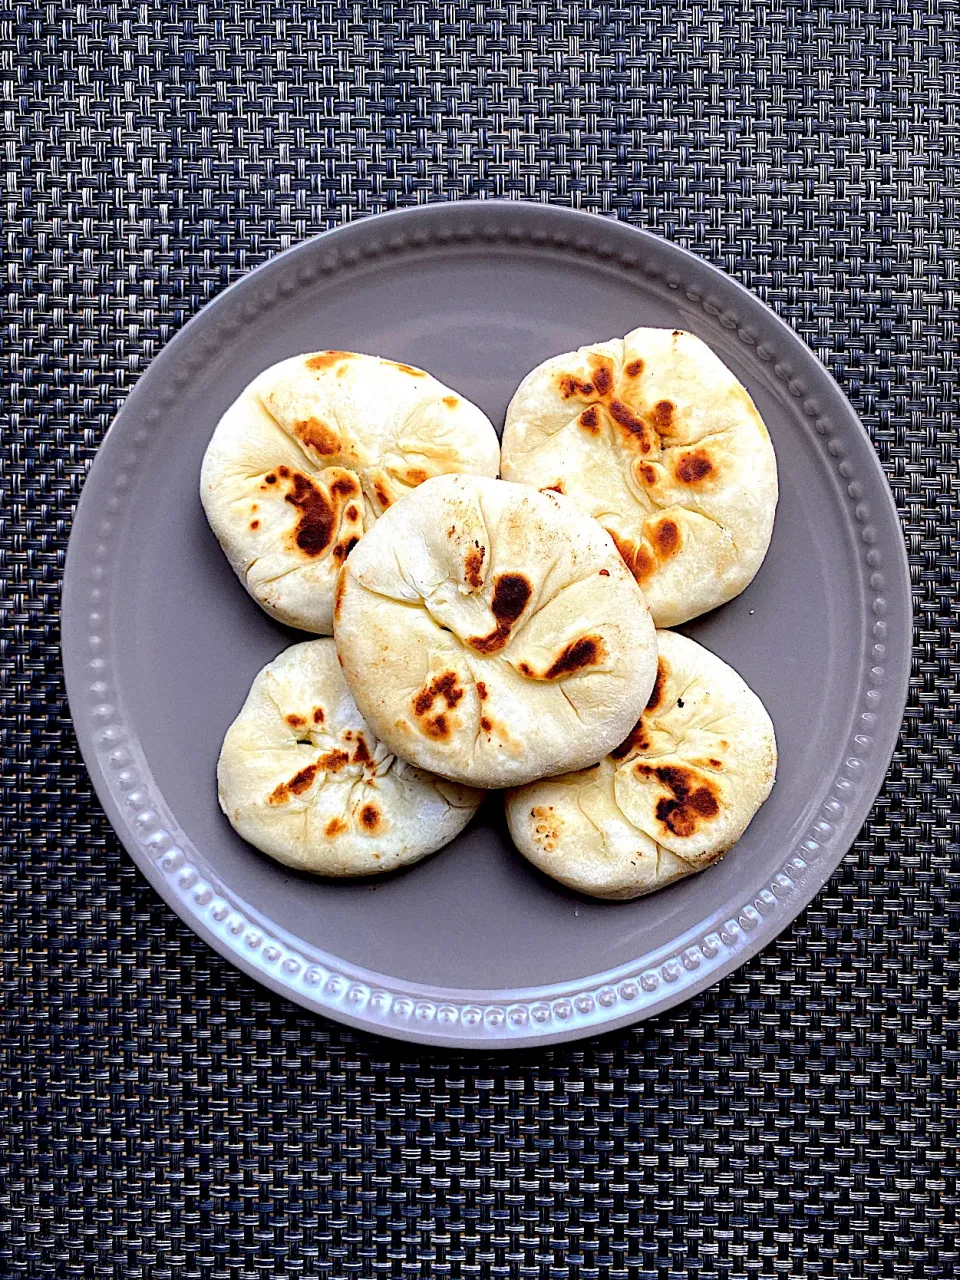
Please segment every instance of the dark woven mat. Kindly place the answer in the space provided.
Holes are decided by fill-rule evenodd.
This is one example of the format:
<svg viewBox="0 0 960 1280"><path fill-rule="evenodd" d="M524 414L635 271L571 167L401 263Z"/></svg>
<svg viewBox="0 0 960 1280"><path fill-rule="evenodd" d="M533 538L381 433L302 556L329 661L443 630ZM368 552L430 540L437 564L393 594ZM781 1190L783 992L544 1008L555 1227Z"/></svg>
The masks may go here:
<svg viewBox="0 0 960 1280"><path fill-rule="evenodd" d="M957 194L958 0L708 0L658 4L64 3L7 4L0 15L3 251L2 533L4 952L0 1098L0 1273L3 1277L512 1276L540 1277L954 1276L958 1259L958 834L955 804L958 701ZM916 663L904 733L884 791L855 849L813 905L772 948L707 994L655 1022L579 1046L490 1059L428 1054L325 1024L253 985L192 936L135 873L90 794L63 698L58 651L58 586L73 505L104 429L140 372L175 330L232 279L281 248L346 219L416 201L500 194L577 204L630 220L692 248L757 290L802 335L844 387L872 434L903 514L916 594Z"/></svg>

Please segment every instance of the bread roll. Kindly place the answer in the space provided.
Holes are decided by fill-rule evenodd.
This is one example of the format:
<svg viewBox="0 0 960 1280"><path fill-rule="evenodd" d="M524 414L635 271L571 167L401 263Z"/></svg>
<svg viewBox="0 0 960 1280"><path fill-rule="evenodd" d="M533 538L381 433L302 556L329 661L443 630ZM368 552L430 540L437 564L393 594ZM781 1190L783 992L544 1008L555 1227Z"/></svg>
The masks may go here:
<svg viewBox="0 0 960 1280"><path fill-rule="evenodd" d="M341 575L335 612L335 636L346 679L366 720L392 751L431 771L475 786L502 787L594 763L625 737L645 705L656 673L656 636L643 595L604 530L568 499L519 485L472 476L448 476L430 480L389 510L352 554Z"/></svg>
<svg viewBox="0 0 960 1280"><path fill-rule="evenodd" d="M709 348L691 333L641 327L624 337L549 359L524 378L508 408L502 444L502 478L566 494L606 527L644 592L657 626L670 628L722 604L743 591L758 571L770 542L778 494L776 461L769 435L747 391Z"/></svg>
<svg viewBox="0 0 960 1280"><path fill-rule="evenodd" d="M422 370L377 357L342 351L325 351L284 360L260 374L224 414L207 448L202 467L201 498L208 520L235 572L256 601L277 620L314 633L331 634L334 590L340 567L356 543L390 504L431 476L462 471L497 476L500 450L492 424L478 408Z"/></svg>
<svg viewBox="0 0 960 1280"><path fill-rule="evenodd" d="M220 805L236 832L265 853L289 866L330 876L367 875L385 872L418 860L450 841L467 823L482 799L482 793L432 776L394 757L370 730L354 704L342 676L332 638L297 643L282 653L257 675L242 709L226 735L217 767Z"/></svg>

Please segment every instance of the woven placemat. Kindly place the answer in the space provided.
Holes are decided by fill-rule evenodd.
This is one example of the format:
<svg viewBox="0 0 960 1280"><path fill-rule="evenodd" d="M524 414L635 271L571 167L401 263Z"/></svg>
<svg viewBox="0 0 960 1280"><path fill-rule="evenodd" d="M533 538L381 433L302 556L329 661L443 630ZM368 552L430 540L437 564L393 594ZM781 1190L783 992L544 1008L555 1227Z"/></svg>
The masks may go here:
<svg viewBox="0 0 960 1280"><path fill-rule="evenodd" d="M0 1052L0 1275L86 1277L530 1277L951 1276L957 1273L958 1059L958 676L957 205L957 0L708 0L658 4L60 3L4 5L0 19L4 151L2 292L10 329L2 354L2 583L4 1019ZM72 510L100 438L139 373L183 322L242 272L284 247L349 218L425 200L506 196L579 205L653 229L708 258L758 292L798 331L842 385L872 434L904 519L916 598L916 661L904 731L883 795L843 868L777 944L707 994L638 1029L551 1051L472 1059L378 1041L306 1015L241 976L188 932L134 871L90 793L65 706L58 653L58 590Z"/></svg>

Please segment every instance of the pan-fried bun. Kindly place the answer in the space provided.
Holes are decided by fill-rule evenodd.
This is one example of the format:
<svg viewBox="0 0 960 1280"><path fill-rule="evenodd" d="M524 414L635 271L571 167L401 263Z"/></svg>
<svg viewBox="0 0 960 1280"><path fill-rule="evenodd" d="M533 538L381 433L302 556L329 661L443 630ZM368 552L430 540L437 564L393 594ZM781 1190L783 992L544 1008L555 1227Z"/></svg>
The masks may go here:
<svg viewBox="0 0 960 1280"><path fill-rule="evenodd" d="M358 712L343 679L332 638L298 643L283 652L257 675L242 709L226 734L217 768L220 804L234 829L245 839L278 861L305 870L331 876L379 874L416 861L448 842L466 825L482 799L482 793L432 776L394 757L370 730Z"/></svg>
<svg viewBox="0 0 960 1280"><path fill-rule="evenodd" d="M523 380L508 408L502 444L502 477L567 494L605 526L644 591L657 627L675 626L733 598L747 586L759 568L770 542L778 494L776 461L769 435L747 391L703 341L686 332L641 327L621 338L548 359Z"/></svg>
<svg viewBox="0 0 960 1280"><path fill-rule="evenodd" d="M201 497L209 522L233 568L255 600L277 620L308 631L331 634L334 590L340 567L363 534L390 504L433 475L474 471L495 477L499 464L499 445L492 424L474 405L420 369L377 357L342 351L325 351L284 360L260 374L224 414L207 448L201 474Z"/></svg>
<svg viewBox="0 0 960 1280"><path fill-rule="evenodd" d="M341 576L335 612L335 635L347 682L367 722L392 751L432 771L475 786L498 787L594 763L625 737L647 700L656 672L656 637L643 595L602 528L569 500L519 485L472 476L447 476L429 481L386 513L351 556Z"/></svg>
<svg viewBox="0 0 960 1280"><path fill-rule="evenodd" d="M773 725L762 703L733 669L694 641L670 631L659 631L658 676L646 709L627 738L594 768L547 779L508 792L505 803L510 832L518 850L542 871L572 888L599 898L624 899L640 896L711 865L739 839L773 787L777 757Z"/></svg>

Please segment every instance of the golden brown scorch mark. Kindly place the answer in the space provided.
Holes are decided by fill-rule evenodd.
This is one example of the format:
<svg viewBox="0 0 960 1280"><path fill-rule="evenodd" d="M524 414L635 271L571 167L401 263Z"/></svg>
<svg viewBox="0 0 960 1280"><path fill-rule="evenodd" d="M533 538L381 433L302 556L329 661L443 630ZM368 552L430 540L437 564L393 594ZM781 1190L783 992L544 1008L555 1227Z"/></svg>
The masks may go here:
<svg viewBox="0 0 960 1280"><path fill-rule="evenodd" d="M630 539L623 535L618 535L613 529L609 531L617 549L627 567L638 582L644 581L655 569L656 563L646 543L634 544Z"/></svg>
<svg viewBox="0 0 960 1280"><path fill-rule="evenodd" d="M671 794L658 799L655 809L656 818L666 830L681 838L692 836L698 829L720 813L719 799L712 782L692 770L681 766L652 766L639 762L633 767L639 777L655 777Z"/></svg>
<svg viewBox="0 0 960 1280"><path fill-rule="evenodd" d="M611 417L622 429L631 440L635 441L640 450L645 453L649 452L652 446L651 434L646 425L629 407L618 400L613 400L607 408Z"/></svg>
<svg viewBox="0 0 960 1280"><path fill-rule="evenodd" d="M602 641L599 637L587 636L572 642L565 647L557 658L544 674L543 678L547 680L555 680L601 662L605 656L605 649Z"/></svg>
<svg viewBox="0 0 960 1280"><path fill-rule="evenodd" d="M615 382L612 362L605 357L592 354L589 358L592 381L586 381L573 374L559 374L557 384L563 399L577 399L591 401L577 419L581 428L591 434L599 434L602 425L600 412L601 406L609 417L622 431L631 445L648 454L654 444L654 434L647 422L619 398L613 395ZM634 360L624 368L624 375L631 379L639 375L643 368L642 360ZM665 405L672 411L673 406L666 402L659 402L653 413L654 425L658 427L664 420L663 409Z"/></svg>
<svg viewBox="0 0 960 1280"><path fill-rule="evenodd" d="M590 382L584 382L571 375L561 375L559 379L559 386L564 399L575 397L586 397L594 394L594 385Z"/></svg>
<svg viewBox="0 0 960 1280"><path fill-rule="evenodd" d="M298 521L294 531L294 540L299 549L309 556L319 555L327 548L333 534L334 516L332 507L326 496L308 476L281 465L277 470L280 478L291 482L284 500L297 509ZM276 484L276 476L270 473L265 478L267 484Z"/></svg>
<svg viewBox="0 0 960 1280"><path fill-rule="evenodd" d="M669 433L673 420L675 405L669 400L661 400L655 404L653 415L655 427L660 434Z"/></svg>
<svg viewBox="0 0 960 1280"><path fill-rule="evenodd" d="M650 745L645 717L654 711L662 704L668 672L665 660L661 656L658 660L656 677L643 714L625 740L610 752L611 757L618 761L624 760L635 752L643 752L649 749Z"/></svg>
<svg viewBox="0 0 960 1280"><path fill-rule="evenodd" d="M593 353L588 360L592 371L593 381L597 394L602 397L608 396L613 387L614 380L611 360Z"/></svg>
<svg viewBox="0 0 960 1280"><path fill-rule="evenodd" d="M680 542L680 535L679 528L673 520L664 517L654 528L654 540L660 559L664 560L675 554Z"/></svg>
<svg viewBox="0 0 960 1280"><path fill-rule="evenodd" d="M482 572L486 549L476 540L473 547L467 553L465 560L465 581L472 590L478 590L482 587L483 581Z"/></svg>
<svg viewBox="0 0 960 1280"><path fill-rule="evenodd" d="M305 368L313 370L319 370L332 367L344 361L356 358L354 353L336 350L327 350L310 357L305 363Z"/></svg>
<svg viewBox="0 0 960 1280"><path fill-rule="evenodd" d="M361 824L366 831L374 834L381 827L382 816L377 806L372 803L368 803L361 808L359 816Z"/></svg>
<svg viewBox="0 0 960 1280"><path fill-rule="evenodd" d="M530 814L536 824L534 828L534 837L538 843L542 845L546 852L553 852L560 838L562 826L559 815L555 814L553 806L536 806L531 809Z"/></svg>
<svg viewBox="0 0 960 1280"><path fill-rule="evenodd" d="M661 656L658 660L658 665L654 685L646 705L646 711L651 712L657 709L662 704L669 669Z"/></svg>
<svg viewBox="0 0 960 1280"><path fill-rule="evenodd" d="M294 533L294 539L298 548L310 557L318 556L327 548L333 533L334 513L331 505L323 493L307 476L298 472L293 474L291 490L285 495L285 501L296 508L298 513L298 523Z"/></svg>
<svg viewBox="0 0 960 1280"><path fill-rule="evenodd" d="M312 417L294 424L294 433L303 444L324 456L329 456L337 453L340 447L340 438L337 432L319 419Z"/></svg>
<svg viewBox="0 0 960 1280"><path fill-rule="evenodd" d="M329 547L339 523L340 509L343 501L357 497L359 493L356 481L347 473L342 471L332 483L327 494L311 477L282 464L274 471L265 476L265 485L275 485L281 479L289 485L283 499L296 509L298 517L292 535L296 547L305 555L312 558L322 555ZM348 542L338 544L335 553L339 559L344 559L358 539L354 538Z"/></svg>
<svg viewBox="0 0 960 1280"><path fill-rule="evenodd" d="M448 670L436 676L416 694L413 700L413 711L420 723L422 729L428 737L441 740L450 736L451 729L447 716L442 710L435 714L433 710L434 705L438 700L445 703L447 710L453 710L461 700L464 692L458 681L456 673Z"/></svg>
<svg viewBox="0 0 960 1280"><path fill-rule="evenodd" d="M617 761L622 761L635 753L648 751L651 745L646 721L647 715L653 713L662 704L668 671L664 660L660 657L653 687L647 702L644 713L624 741L610 752L610 757Z"/></svg>
<svg viewBox="0 0 960 1280"><path fill-rule="evenodd" d="M606 651L602 639L597 636L584 636L567 644L546 671L538 673L525 662L518 663L518 671L529 679L548 681L558 680L601 662L606 658Z"/></svg>
<svg viewBox="0 0 960 1280"><path fill-rule="evenodd" d="M706 451L701 449L684 455L678 461L676 467L676 476L682 482L688 485L695 485L704 480L715 470L714 464Z"/></svg>
<svg viewBox="0 0 960 1280"><path fill-rule="evenodd" d="M360 539L355 536L351 536L344 541L339 543L334 547L333 552L334 557L339 561L344 561L356 545Z"/></svg>
<svg viewBox="0 0 960 1280"><path fill-rule="evenodd" d="M646 733L643 717L641 717L626 739L609 753L611 758L617 761L623 760L637 751L644 751L649 749L649 740Z"/></svg>
<svg viewBox="0 0 960 1280"><path fill-rule="evenodd" d="M466 643L479 653L490 654L498 652L506 645L513 627L522 614L532 596L532 585L521 573L503 573L498 576L495 583L491 607L496 623L495 629L487 635L467 638Z"/></svg>
<svg viewBox="0 0 960 1280"><path fill-rule="evenodd" d="M297 795L308 789L312 783L318 771L316 765L311 765L300 771L288 782L279 784L271 793L267 800L269 805L278 805L286 803L293 795Z"/></svg>
<svg viewBox="0 0 960 1280"><path fill-rule="evenodd" d="M675 520L663 516L638 545L624 535L619 535L612 529L608 530L624 562L638 582L642 583L663 563L677 553L681 545L681 531Z"/></svg>
<svg viewBox="0 0 960 1280"><path fill-rule="evenodd" d="M444 740L450 736L450 729L446 714L440 713L434 716L429 717L424 721L423 728L428 737L438 740Z"/></svg>
<svg viewBox="0 0 960 1280"><path fill-rule="evenodd" d="M581 413L578 421L580 426L590 434L595 435L600 432L600 428L599 411L596 405L592 405Z"/></svg>
<svg viewBox="0 0 960 1280"><path fill-rule="evenodd" d="M279 784L269 796L268 802L271 806L285 803L294 795L299 795L308 790L319 772L339 772L348 762L349 758L344 751L335 748L321 756L312 764L300 770L287 782Z"/></svg>
<svg viewBox="0 0 960 1280"><path fill-rule="evenodd" d="M448 708L453 709L463 697L463 690L458 683L458 678L455 672L448 671L434 677L430 684L422 688L414 699L414 709L417 715L424 715L438 698L443 698Z"/></svg>
<svg viewBox="0 0 960 1280"><path fill-rule="evenodd" d="M342 605L346 583L346 578L345 574L342 570L337 581L334 600L334 620L339 621L341 614Z"/></svg>

